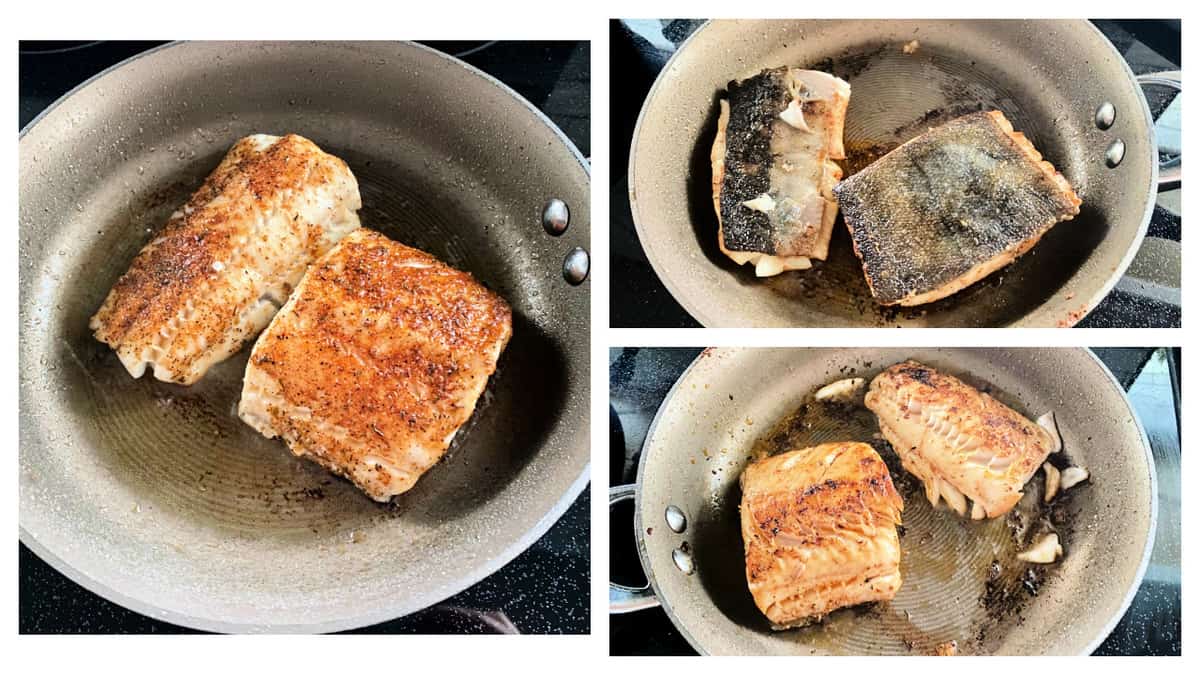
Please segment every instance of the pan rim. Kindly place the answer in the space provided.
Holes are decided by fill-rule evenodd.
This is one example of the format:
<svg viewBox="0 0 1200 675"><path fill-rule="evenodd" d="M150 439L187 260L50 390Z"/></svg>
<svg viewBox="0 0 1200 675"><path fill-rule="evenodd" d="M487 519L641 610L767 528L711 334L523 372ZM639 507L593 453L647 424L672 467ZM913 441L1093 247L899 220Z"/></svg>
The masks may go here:
<svg viewBox="0 0 1200 675"><path fill-rule="evenodd" d="M589 483L590 461L572 484L563 498L517 541L478 569L480 576L470 575L462 577L462 581L447 585L444 596L398 615L386 609L350 617L309 623L268 624L220 621L168 610L125 594L72 565L49 550L21 524L19 531L19 541L54 569L87 590L113 603L152 619L188 628L216 633L239 634L308 634L347 631L401 618L431 607L470 588L498 571L531 546L556 523Z"/></svg>
<svg viewBox="0 0 1200 675"><path fill-rule="evenodd" d="M1105 381L1115 390L1134 423L1140 440L1149 475L1149 520L1146 540L1138 568L1117 610L1109 618L1102 629L1077 655L1088 656L1104 642L1127 612L1143 581L1152 553L1157 533L1158 511L1158 492L1157 471L1152 449L1143 425L1126 392L1109 369L1090 347L1062 347L1057 349L1086 353L1106 377ZM654 437L668 403L673 399L677 391L702 361L712 354L735 354L752 351L756 348L736 347L710 347L703 350L687 367L668 391L650 424L642 448L636 479L634 523L634 534L643 571L658 601L672 623L694 649L701 655L711 654L683 623L658 585L655 570L650 560L643 535L644 530L640 505L648 454L647 446ZM1005 348L954 347L953 349L985 349L993 351ZM794 346L789 349L813 349ZM1035 347L1023 347L1020 349L1040 349Z"/></svg>
<svg viewBox="0 0 1200 675"><path fill-rule="evenodd" d="M1151 171L1140 224L1128 249L1106 280L1087 297L1084 311L1070 315L1071 326L1083 319L1108 296L1121 279L1141 248L1152 218L1157 195L1159 168L1156 150L1154 123L1145 96L1126 60L1107 37L1089 19L1076 19L1101 38L1102 43L1117 60L1141 105L1142 127L1149 140L1148 149ZM716 23L717 19L707 19L681 43L659 72L644 99L633 132L627 169L628 184L627 189L632 218L642 249L656 276L677 303L696 321L703 327L751 327L726 324L708 315L702 304L696 305L681 292L675 281L662 273L663 264L644 243L647 232L639 213L638 201L636 197L636 175L635 166L643 123L652 102L658 94L667 73L694 39ZM1055 327L1054 324L1031 320L1030 317L1047 303L1043 303L1014 322L997 327ZM805 327L794 324L790 327Z"/></svg>
<svg viewBox="0 0 1200 675"><path fill-rule="evenodd" d="M257 633L311 633L349 630L407 616L443 601L475 585L498 571L535 543L560 519L590 483L590 433L585 431L578 436L583 440L581 453L585 460L578 474L559 498L530 528L496 555L440 589L399 612L385 608L321 621L272 624L222 621L165 609L153 603L129 596L71 564L44 545L26 525L23 514L19 514L19 541L57 571L86 589L120 606L148 617L184 627L216 632ZM474 66L431 47L411 41L286 41L240 41L247 43L275 43L402 45L438 58L492 85L515 100L551 131L568 150L588 179L589 198L591 189L590 164L566 134L538 108L503 82ZM19 131L19 148L38 124L70 98L109 74L138 60L168 50L206 41L173 41L135 54L97 73L59 97ZM591 230L589 221L576 227L584 227L590 243ZM21 396L19 412L24 413L25 401Z"/></svg>

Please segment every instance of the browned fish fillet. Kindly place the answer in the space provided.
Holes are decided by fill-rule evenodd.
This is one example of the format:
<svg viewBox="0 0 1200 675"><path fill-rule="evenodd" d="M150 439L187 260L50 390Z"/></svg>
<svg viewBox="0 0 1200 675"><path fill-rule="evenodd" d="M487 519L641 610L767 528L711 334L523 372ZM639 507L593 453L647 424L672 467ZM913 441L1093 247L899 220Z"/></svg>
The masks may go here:
<svg viewBox="0 0 1200 675"><path fill-rule="evenodd" d="M268 437L281 436L296 456L306 456L354 482L375 500L382 501L407 490L442 457L459 428L468 420L511 335L511 311L505 301L466 274L448 267L433 257L361 228L345 238L307 273L296 290L255 344L247 367L239 412L240 418Z"/></svg>
<svg viewBox="0 0 1200 675"><path fill-rule="evenodd" d="M810 259L825 260L838 206L831 191L843 172L833 160L845 158L841 135L850 93L849 84L827 73L782 67L767 70L749 79L728 84L727 98L722 100L717 132L711 153L714 204L719 221L718 239L721 250L738 264L752 263L759 277L811 266Z"/></svg>
<svg viewBox="0 0 1200 675"><path fill-rule="evenodd" d="M1081 202L1066 179L997 111L967 114L913 139L834 187L835 192L875 301L884 305L921 305L950 295L1007 265L1034 246L1051 226L1078 214Z"/></svg>
<svg viewBox="0 0 1200 675"><path fill-rule="evenodd" d="M742 474L741 526L745 547L747 581L756 605L777 628L806 624L842 607L893 598L901 585L899 540L896 527L901 521L902 501L893 484L886 466L872 447L860 442L829 443L776 455L750 465Z"/></svg>
<svg viewBox="0 0 1200 675"><path fill-rule="evenodd" d="M1000 517L1012 509L1022 497L1022 489L1055 448L1057 439L1045 429L989 396L951 376L911 360L890 367L873 380L864 403L878 417L881 433L896 451L906 469L923 481L927 497L935 507L942 497L960 516L967 513L967 499L972 501L971 516L976 519Z"/></svg>
<svg viewBox="0 0 1200 675"><path fill-rule="evenodd" d="M346 164L300 136L253 135L238 141L190 200L138 254L89 323L97 338L112 347L132 377L140 377L150 365L156 379L184 384L193 384L214 364L227 358L265 327L311 263L329 250L342 236L360 225L356 212L361 206L357 183Z"/></svg>

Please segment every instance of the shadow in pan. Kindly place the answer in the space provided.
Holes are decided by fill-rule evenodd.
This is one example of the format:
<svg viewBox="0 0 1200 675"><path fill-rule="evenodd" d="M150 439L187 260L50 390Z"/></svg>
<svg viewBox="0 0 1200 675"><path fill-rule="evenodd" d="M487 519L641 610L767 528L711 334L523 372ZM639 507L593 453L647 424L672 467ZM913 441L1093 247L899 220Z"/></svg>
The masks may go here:
<svg viewBox="0 0 1200 675"><path fill-rule="evenodd" d="M437 523L462 518L479 508L517 476L549 436L559 419L559 411L552 406L567 400L567 361L560 345L522 314L514 313L513 337L499 363L497 372L477 412L459 433L462 443L453 444L446 458L419 481L413 490L394 498L393 509L420 521ZM530 408L533 401L543 402L547 408L536 411Z"/></svg>
<svg viewBox="0 0 1200 675"><path fill-rule="evenodd" d="M703 589L708 597L699 599L695 602L710 602L737 624L764 633L770 631L769 623L756 606L747 586L743 543L740 530L739 507L742 491L735 480L720 501L721 509L696 523L694 550L697 572Z"/></svg>
<svg viewBox="0 0 1200 675"><path fill-rule="evenodd" d="M740 268L721 251L718 242L718 222L713 201L711 149L716 135L720 111L719 103L723 92L716 92L713 96L707 115L699 133L699 141L695 144L690 158L687 176L688 213L697 243L710 262L726 271L735 272ZM735 277L742 283L753 283L753 273L748 277L739 274Z"/></svg>

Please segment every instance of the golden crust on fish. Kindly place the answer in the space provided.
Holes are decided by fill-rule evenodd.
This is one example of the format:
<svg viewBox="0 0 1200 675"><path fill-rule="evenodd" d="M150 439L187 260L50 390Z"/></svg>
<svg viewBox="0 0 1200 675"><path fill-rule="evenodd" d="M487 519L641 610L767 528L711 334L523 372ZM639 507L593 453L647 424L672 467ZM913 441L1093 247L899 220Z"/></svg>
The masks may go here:
<svg viewBox="0 0 1200 675"><path fill-rule="evenodd" d="M972 518L994 518L1008 513L1022 497L1022 489L1054 449L1055 440L1048 431L1002 403L955 378L912 360L891 366L873 380L864 403L878 418L881 432L899 456L905 468L923 481L928 500L936 506L943 497L957 513L966 515L970 499Z"/></svg>
<svg viewBox="0 0 1200 675"><path fill-rule="evenodd" d="M999 111L966 114L909 141L833 188L874 299L882 305L922 305L951 295L1005 266L1032 248L1051 227L1078 214L1081 201L1068 182Z"/></svg>
<svg viewBox="0 0 1200 675"><path fill-rule="evenodd" d="M89 324L97 339L111 346L132 376L140 377L149 365L157 379L183 384L195 383L212 365L229 357L265 327L309 266L347 233L360 225L356 213L361 206L357 183L346 164L300 136L255 135L239 140L182 209L174 213L154 239L144 247L112 289Z"/></svg>
<svg viewBox="0 0 1200 675"><path fill-rule="evenodd" d="M307 457L354 482L372 498L381 502L407 490L442 457L459 428L469 419L512 333L511 310L505 301L463 272L457 271L425 253L390 240L377 233L362 228L348 235L311 269L256 344L247 365L239 417L268 437L282 437L294 454Z"/></svg>
<svg viewBox="0 0 1200 675"><path fill-rule="evenodd" d="M720 102L721 112L711 153L713 202L718 218L718 244L723 253L739 264L753 263L757 276L770 276L786 270L809 268L811 259L825 260L838 208L832 189L842 175L842 169L832 160L845 158L841 135L850 93L849 84L827 73L783 67L765 70L756 76L728 84L727 97Z"/></svg>
<svg viewBox="0 0 1200 675"><path fill-rule="evenodd" d="M903 501L895 489L886 465L869 444L842 441L791 451L752 463L741 475L742 498L740 512L748 586L757 606L776 627L789 627L814 621L841 607L893 598L901 585L899 540L896 526L900 524Z"/></svg>

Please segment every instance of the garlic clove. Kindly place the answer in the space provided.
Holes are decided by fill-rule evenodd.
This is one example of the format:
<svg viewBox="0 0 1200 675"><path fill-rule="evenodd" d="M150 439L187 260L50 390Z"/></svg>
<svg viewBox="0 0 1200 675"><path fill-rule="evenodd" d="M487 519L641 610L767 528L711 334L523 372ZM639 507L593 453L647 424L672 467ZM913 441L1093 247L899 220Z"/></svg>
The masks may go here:
<svg viewBox="0 0 1200 675"><path fill-rule="evenodd" d="M784 111L780 113L780 119L789 125L798 130L811 133L811 129L807 124L804 118L801 104L798 99L793 99L788 105Z"/></svg>
<svg viewBox="0 0 1200 675"><path fill-rule="evenodd" d="M939 489L949 506L960 516L966 515L967 510L965 496L954 487L947 482L939 480L940 484Z"/></svg>
<svg viewBox="0 0 1200 675"><path fill-rule="evenodd" d="M1042 538L1031 548L1018 554L1017 559L1027 562L1041 564L1048 564L1053 562L1059 558L1063 552L1057 533L1050 533Z"/></svg>
<svg viewBox="0 0 1200 675"><path fill-rule="evenodd" d="M764 213L769 213L775 209L775 202L769 194L764 194L754 199L743 202L743 206Z"/></svg>
<svg viewBox="0 0 1200 675"><path fill-rule="evenodd" d="M925 494L931 506L936 507L938 506L941 496L939 489L939 481L935 478L931 478L928 480L924 481Z"/></svg>
<svg viewBox="0 0 1200 675"><path fill-rule="evenodd" d="M1080 467L1076 467L1072 466L1065 469L1061 472L1061 489L1066 490L1090 478L1090 474L1087 470Z"/></svg>
<svg viewBox="0 0 1200 675"><path fill-rule="evenodd" d="M817 391L815 395L815 399L821 401L838 401L845 402L853 399L866 383L865 378L848 378L833 382L824 386Z"/></svg>
<svg viewBox="0 0 1200 675"><path fill-rule="evenodd" d="M1054 412L1052 411L1046 413L1037 419L1037 424L1045 429L1050 435L1052 439L1052 453L1059 452L1063 446L1061 436L1058 429Z"/></svg>
<svg viewBox="0 0 1200 675"><path fill-rule="evenodd" d="M1048 462L1046 462L1041 466L1046 475L1046 486L1043 499L1044 503L1048 503L1052 501L1059 491L1061 483L1061 474L1058 469Z"/></svg>
<svg viewBox="0 0 1200 675"><path fill-rule="evenodd" d="M978 501L972 503L971 518L974 520L982 520L987 516L986 511Z"/></svg>

